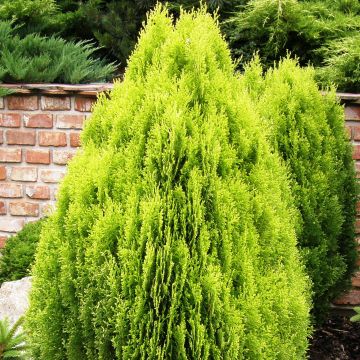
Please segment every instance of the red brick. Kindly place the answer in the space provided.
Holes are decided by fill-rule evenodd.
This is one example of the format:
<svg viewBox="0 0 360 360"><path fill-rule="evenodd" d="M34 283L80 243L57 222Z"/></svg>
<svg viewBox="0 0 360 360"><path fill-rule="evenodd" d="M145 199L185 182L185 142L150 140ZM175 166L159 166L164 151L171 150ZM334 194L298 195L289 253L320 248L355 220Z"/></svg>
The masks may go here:
<svg viewBox="0 0 360 360"><path fill-rule="evenodd" d="M6 207L5 202L1 201L0 202L0 215L5 215L6 213Z"/></svg>
<svg viewBox="0 0 360 360"><path fill-rule="evenodd" d="M26 194L29 198L34 199L49 200L50 198L50 188L47 186L27 186L26 189Z"/></svg>
<svg viewBox="0 0 360 360"><path fill-rule="evenodd" d="M76 153L72 151L54 150L53 153L53 163L61 165L64 165L68 163L75 154Z"/></svg>
<svg viewBox="0 0 360 360"><path fill-rule="evenodd" d="M18 184L4 183L0 183L0 197L7 198L18 198L22 197L22 185Z"/></svg>
<svg viewBox="0 0 360 360"><path fill-rule="evenodd" d="M83 115L68 115L60 114L62 115L57 115L56 123L56 127L62 129L82 129L85 118L85 116Z"/></svg>
<svg viewBox="0 0 360 360"><path fill-rule="evenodd" d="M353 145L353 159L358 160L360 160L360 145Z"/></svg>
<svg viewBox="0 0 360 360"><path fill-rule="evenodd" d="M5 180L6 178L7 173L6 171L6 167L4 166L0 166L0 180Z"/></svg>
<svg viewBox="0 0 360 360"><path fill-rule="evenodd" d="M27 114L25 115L24 116L24 123L25 127L34 128L52 128L53 126L53 116L50 114L36 114L32 115Z"/></svg>
<svg viewBox="0 0 360 360"><path fill-rule="evenodd" d="M40 178L43 182L48 183L57 183L63 178L65 174L64 171L52 170L42 170L40 174Z"/></svg>
<svg viewBox="0 0 360 360"><path fill-rule="evenodd" d="M0 248L4 248L5 246L5 244L8 238L7 236L0 236Z"/></svg>
<svg viewBox="0 0 360 360"><path fill-rule="evenodd" d="M3 217L5 218L0 218L0 231L9 232L17 232L22 229L22 228L24 224L24 220L22 219L7 218Z"/></svg>
<svg viewBox="0 0 360 360"><path fill-rule="evenodd" d="M36 132L34 131L28 131L12 130L8 130L6 133L7 144L12 145L16 144L23 145L35 145L36 141Z"/></svg>
<svg viewBox="0 0 360 360"><path fill-rule="evenodd" d="M0 118L0 126L5 127L12 127L17 128L21 126L21 115L16 113L4 113Z"/></svg>
<svg viewBox="0 0 360 360"><path fill-rule="evenodd" d="M96 102L96 98L94 97L76 97L75 100L75 110L83 112L90 112L92 109L93 104Z"/></svg>
<svg viewBox="0 0 360 360"><path fill-rule="evenodd" d="M334 301L335 304L340 305L359 305L360 303L360 290L354 289L353 289L346 293L339 298Z"/></svg>
<svg viewBox="0 0 360 360"><path fill-rule="evenodd" d="M70 143L71 147L79 147L80 145L80 133L70 133Z"/></svg>
<svg viewBox="0 0 360 360"><path fill-rule="evenodd" d="M350 105L345 107L345 119L348 120L356 120L354 121L360 120L360 106L354 105Z"/></svg>
<svg viewBox="0 0 360 360"><path fill-rule="evenodd" d="M351 131L351 139L356 140L356 141L360 140L360 126L356 125L352 126L346 126L346 129L350 129Z"/></svg>
<svg viewBox="0 0 360 360"><path fill-rule="evenodd" d="M11 173L11 180L18 181L32 182L37 180L37 168L35 167L13 167Z"/></svg>
<svg viewBox="0 0 360 360"><path fill-rule="evenodd" d="M360 272L356 272L358 273L355 273L352 279L352 286L355 287L360 287Z"/></svg>
<svg viewBox="0 0 360 360"><path fill-rule="evenodd" d="M25 159L27 163L40 164L50 164L50 150L26 150L25 157Z"/></svg>
<svg viewBox="0 0 360 360"><path fill-rule="evenodd" d="M7 96L8 109L13 110L37 110L38 108L38 97L33 95L14 95L10 96Z"/></svg>
<svg viewBox="0 0 360 360"><path fill-rule="evenodd" d="M42 110L70 110L71 108L71 104L70 97L58 96L42 96L41 99L41 106Z"/></svg>
<svg viewBox="0 0 360 360"><path fill-rule="evenodd" d="M10 149L5 148L4 149L0 149L0 162L21 162L21 149L16 149L8 148Z"/></svg>
<svg viewBox="0 0 360 360"><path fill-rule="evenodd" d="M355 224L355 232L356 234L360 234L360 219L356 219Z"/></svg>
<svg viewBox="0 0 360 360"><path fill-rule="evenodd" d="M3 144L3 130L0 130L0 144Z"/></svg>
<svg viewBox="0 0 360 360"><path fill-rule="evenodd" d="M39 204L25 202L19 201L21 202L10 202L9 206L10 214L14 216L39 216Z"/></svg>
<svg viewBox="0 0 360 360"><path fill-rule="evenodd" d="M62 146L67 146L66 133L62 132L60 132L40 131L39 134L39 144L42 146L55 146L57 147Z"/></svg>

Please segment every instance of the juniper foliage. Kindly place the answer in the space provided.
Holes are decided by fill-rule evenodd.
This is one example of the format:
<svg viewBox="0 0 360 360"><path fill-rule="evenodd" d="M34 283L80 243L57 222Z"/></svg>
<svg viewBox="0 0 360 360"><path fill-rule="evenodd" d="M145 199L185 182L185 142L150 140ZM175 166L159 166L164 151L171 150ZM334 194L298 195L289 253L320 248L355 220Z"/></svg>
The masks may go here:
<svg viewBox="0 0 360 360"><path fill-rule="evenodd" d="M96 59L93 54L98 50L91 43L85 42L68 42L57 37L46 37L35 34L31 34L21 37L15 33L15 30L10 22L0 21L0 81L5 82L47 82L72 83L85 83L90 82L105 81L111 77L115 70L114 64L107 64L104 60Z"/></svg>
<svg viewBox="0 0 360 360"><path fill-rule="evenodd" d="M243 80L257 104L265 125L270 127L270 138L274 148L280 153L288 168L292 179L292 192L301 215L301 221L298 230L299 243L308 273L313 283L313 313L315 321L320 323L329 308L330 302L350 286L351 275L354 270L357 256L354 231L355 209L358 192L352 155L352 147L345 132L343 108L338 103L334 90L324 95L320 93L315 81L315 71L310 66L302 70L296 62L288 58L281 61L278 67L269 71L262 78L262 69L257 60L247 67Z"/></svg>
<svg viewBox="0 0 360 360"><path fill-rule="evenodd" d="M360 79L357 67L357 58L358 40L351 40L357 38L360 27L360 3L356 0L251 0L246 5L240 6L223 26L225 32L230 42L234 57L239 59L242 66L251 60L255 52L257 52L266 68L272 67L274 63L287 56L289 52L298 59L299 63L303 66L310 64L318 69L319 73L318 79L320 83L327 85L333 81L342 91L358 91Z"/></svg>
<svg viewBox="0 0 360 360"><path fill-rule="evenodd" d="M159 6L151 14L131 59L123 82L117 84L111 94L100 98L82 136L83 149L72 161L60 189L56 212L47 221L42 232L36 260L30 309L27 315L27 328L35 359L235 359L300 359L305 357L309 327L309 286L296 246L295 225L296 215L285 169L278 156L271 151L250 98L236 75L229 51L213 18L202 9L197 12L182 13L175 26L166 9Z"/></svg>

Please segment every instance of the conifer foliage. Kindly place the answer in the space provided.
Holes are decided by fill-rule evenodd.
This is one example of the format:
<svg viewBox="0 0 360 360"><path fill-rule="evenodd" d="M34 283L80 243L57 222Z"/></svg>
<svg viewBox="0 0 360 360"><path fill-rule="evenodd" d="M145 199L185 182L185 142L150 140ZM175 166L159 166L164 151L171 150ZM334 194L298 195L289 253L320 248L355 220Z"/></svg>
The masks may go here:
<svg viewBox="0 0 360 360"><path fill-rule="evenodd" d="M262 77L262 70L257 61L253 62L246 70L244 80L253 96L264 121L264 125L271 128L271 142L287 164L292 178L292 192L301 217L298 233L299 245L303 254L308 273L313 283L313 313L315 320L320 321L329 308L330 302L349 286L351 275L355 268L356 250L354 227L357 190L355 172L352 156L352 146L345 131L343 108L337 102L335 92L331 91L325 95L321 94L315 82L315 70L310 67L302 69L294 61L287 58L281 61L278 67L267 72L266 76Z"/></svg>
<svg viewBox="0 0 360 360"><path fill-rule="evenodd" d="M83 150L73 160L61 187L56 211L48 220L43 229L36 260L30 310L27 315L27 327L35 359L300 359L305 357L309 327L309 286L296 248L295 223L296 215L285 169L268 144L251 100L234 71L228 49L213 18L204 11L182 13L175 26L164 8L158 6L150 16L131 59L123 82L116 85L109 98L101 97L82 136Z"/></svg>

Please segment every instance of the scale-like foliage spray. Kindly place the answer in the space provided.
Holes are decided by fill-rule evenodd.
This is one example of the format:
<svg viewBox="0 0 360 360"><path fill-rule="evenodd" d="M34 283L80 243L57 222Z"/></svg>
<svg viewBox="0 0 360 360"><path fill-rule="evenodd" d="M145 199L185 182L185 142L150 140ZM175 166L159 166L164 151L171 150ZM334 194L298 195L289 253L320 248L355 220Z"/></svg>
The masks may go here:
<svg viewBox="0 0 360 360"><path fill-rule="evenodd" d="M294 60L283 59L277 67L267 72L266 76L262 77L262 69L256 60L248 67L243 79L253 97L264 120L264 126L270 127L270 138L274 148L278 151L286 163L292 178L292 191L301 216L300 226L298 230L299 246L303 255L308 273L313 283L313 314L316 321L320 322L329 309L330 302L336 298L345 289L350 286L351 275L355 267L356 255L356 247L354 230L355 208L357 197L357 190L354 164L352 158L352 146L345 132L343 107L338 104L334 90L321 95L314 79L315 71L309 67L305 69L300 68Z"/></svg>
<svg viewBox="0 0 360 360"><path fill-rule="evenodd" d="M147 25L132 56L123 82L116 85L109 98L102 95L82 136L83 149L70 164L68 173L61 186L56 212L49 219L42 234L34 271L34 281L27 326L35 359L294 359L305 358L309 328L309 295L308 282L296 248L295 224L296 216L285 170L276 154L271 152L252 102L236 76L227 46L220 34L216 21L204 11L183 13L175 26L164 8L159 7L149 16Z"/></svg>

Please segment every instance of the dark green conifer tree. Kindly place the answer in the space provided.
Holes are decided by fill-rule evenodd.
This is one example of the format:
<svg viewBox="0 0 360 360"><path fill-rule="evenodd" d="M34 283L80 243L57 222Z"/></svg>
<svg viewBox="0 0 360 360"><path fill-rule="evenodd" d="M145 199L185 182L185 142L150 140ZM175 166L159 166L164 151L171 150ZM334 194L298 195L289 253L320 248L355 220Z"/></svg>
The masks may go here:
<svg viewBox="0 0 360 360"><path fill-rule="evenodd" d="M297 252L295 232L296 215L285 169L278 156L271 151L253 104L234 70L228 49L213 18L204 11L182 14L175 26L164 8L158 7L150 16L131 59L123 82L116 85L109 97L100 98L82 136L83 150L75 157L61 186L57 208L42 232L35 268L30 310L27 315L27 328L35 359L299 359L305 357L309 327L309 286Z"/></svg>

